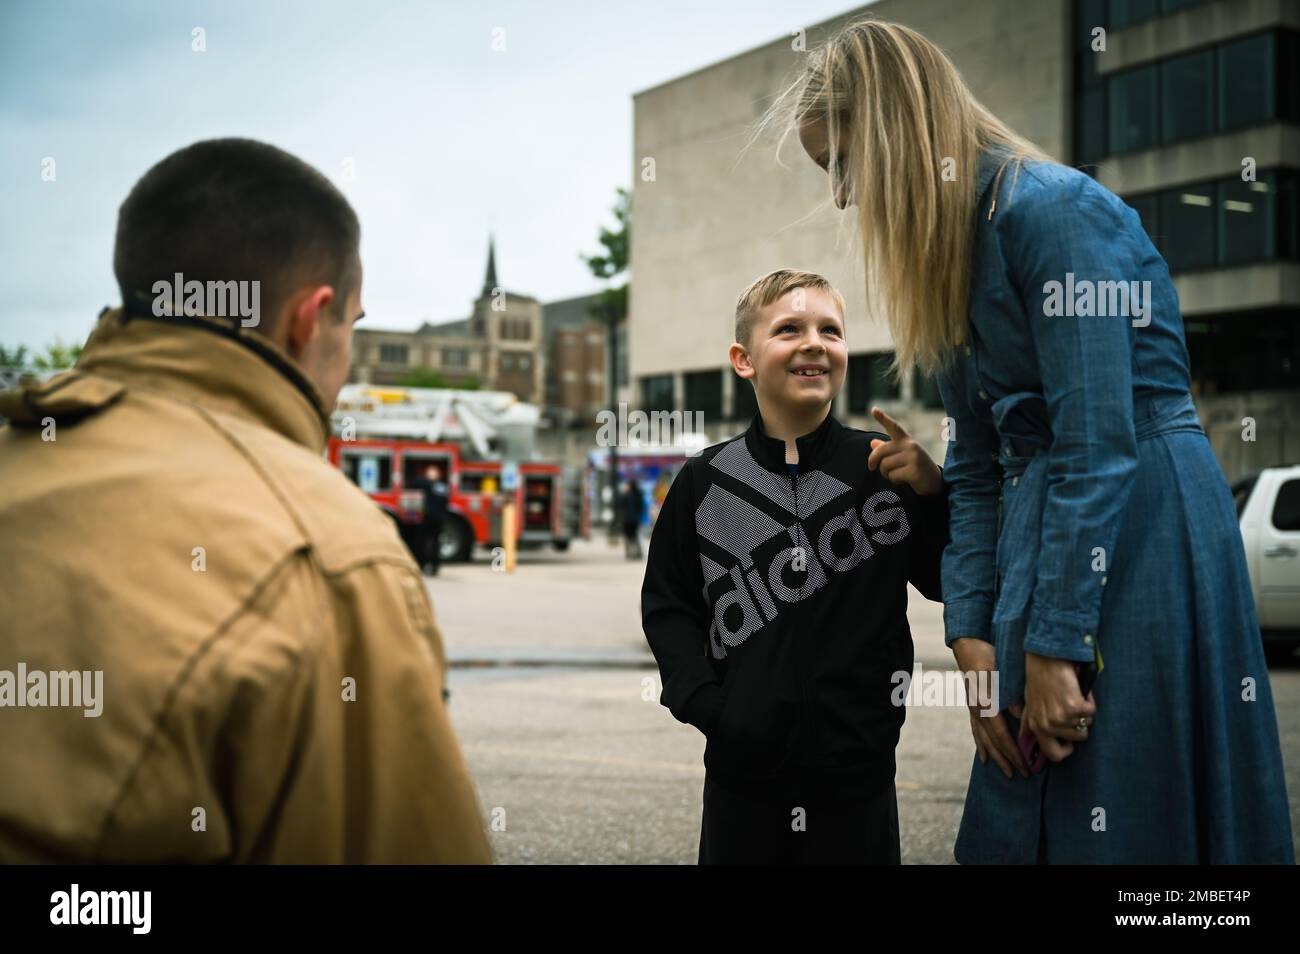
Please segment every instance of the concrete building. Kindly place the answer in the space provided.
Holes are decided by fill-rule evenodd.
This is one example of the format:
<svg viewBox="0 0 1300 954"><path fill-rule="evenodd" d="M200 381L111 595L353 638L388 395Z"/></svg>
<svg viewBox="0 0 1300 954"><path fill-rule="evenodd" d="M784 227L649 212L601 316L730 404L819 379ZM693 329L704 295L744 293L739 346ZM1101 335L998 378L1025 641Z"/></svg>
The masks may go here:
<svg viewBox="0 0 1300 954"><path fill-rule="evenodd" d="M727 361L735 299L750 280L774 268L791 265L824 273L846 295L850 371L834 412L849 424L869 427L872 402L897 413L940 460L942 406L933 382L909 375L897 387L884 373L892 343L885 323L865 313L861 268L848 239L850 218L831 204L826 177L790 139L778 166L770 142L742 151L749 127L797 72L803 56L842 25L867 14L908 24L943 46L979 99L1007 123L1063 161L1084 168L1137 208L1149 233L1168 260L1183 305L1198 406L1228 476L1300 458L1300 285L1296 203L1300 146L1296 0L914 0L881 0L635 95L631 242L630 381L624 397L645 410L703 411L710 441L741 431L755 409L751 385L735 376ZM1254 159L1255 181L1241 181L1244 159ZM1243 418L1255 419L1254 440L1243 439Z"/></svg>
<svg viewBox="0 0 1300 954"><path fill-rule="evenodd" d="M607 326L593 316L592 309L599 306L599 295L586 295L548 303L543 306L544 345L548 359L546 381L546 407L548 416L557 427L591 428L598 412L609 405Z"/></svg>

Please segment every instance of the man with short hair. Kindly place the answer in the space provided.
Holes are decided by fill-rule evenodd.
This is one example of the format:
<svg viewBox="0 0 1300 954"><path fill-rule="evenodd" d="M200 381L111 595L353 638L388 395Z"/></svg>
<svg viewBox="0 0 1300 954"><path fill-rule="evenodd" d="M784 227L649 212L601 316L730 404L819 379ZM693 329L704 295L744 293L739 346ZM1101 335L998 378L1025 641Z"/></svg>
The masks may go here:
<svg viewBox="0 0 1300 954"><path fill-rule="evenodd" d="M358 219L345 198L318 171L279 149L248 139L199 141L163 159L137 183L121 208L113 264L125 306L103 312L75 369L0 398L0 525L0 562L8 573L0 619L0 657L38 670L102 672L101 714L32 702L10 709L0 691L0 862L491 862L478 801L443 702L446 658L422 579L390 522L366 496L322 460L332 406L349 370L353 323L362 316Z"/></svg>

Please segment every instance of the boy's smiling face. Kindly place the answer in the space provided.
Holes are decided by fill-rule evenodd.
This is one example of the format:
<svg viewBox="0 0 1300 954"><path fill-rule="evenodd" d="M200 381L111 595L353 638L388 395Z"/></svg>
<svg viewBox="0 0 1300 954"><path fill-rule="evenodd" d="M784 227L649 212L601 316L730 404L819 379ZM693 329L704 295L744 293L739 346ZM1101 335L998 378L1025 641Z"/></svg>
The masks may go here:
<svg viewBox="0 0 1300 954"><path fill-rule="evenodd" d="M843 318L833 298L822 289L796 288L763 308L753 325L748 350L733 345L733 365L740 377L752 379L761 402L791 409L810 409L826 405L836 396L842 386L847 364L847 354Z"/></svg>

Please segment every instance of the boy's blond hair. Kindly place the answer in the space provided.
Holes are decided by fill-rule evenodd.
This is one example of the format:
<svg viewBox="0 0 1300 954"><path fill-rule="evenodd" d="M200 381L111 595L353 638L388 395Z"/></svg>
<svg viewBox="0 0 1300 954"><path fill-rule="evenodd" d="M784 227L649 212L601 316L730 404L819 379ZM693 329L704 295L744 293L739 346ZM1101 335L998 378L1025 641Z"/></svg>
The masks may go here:
<svg viewBox="0 0 1300 954"><path fill-rule="evenodd" d="M762 309L796 288L812 289L826 292L834 301L840 312L840 319L844 321L845 305L843 297L825 277L819 274L803 270L783 268L772 271L751 283L741 294L737 302L735 314L735 341L750 350L753 327Z"/></svg>

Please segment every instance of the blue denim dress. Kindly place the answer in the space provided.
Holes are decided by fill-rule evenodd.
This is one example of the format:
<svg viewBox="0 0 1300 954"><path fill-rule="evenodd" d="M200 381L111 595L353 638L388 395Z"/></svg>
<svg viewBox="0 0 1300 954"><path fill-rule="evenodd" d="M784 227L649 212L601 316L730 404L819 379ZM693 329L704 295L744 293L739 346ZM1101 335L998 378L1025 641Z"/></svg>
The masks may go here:
<svg viewBox="0 0 1300 954"><path fill-rule="evenodd" d="M1274 707L1234 503L1190 397L1188 359L1179 304L1167 267L1128 205L1082 172L1046 162L1000 168L1003 156L986 151L979 165L967 346L957 349L938 380L950 427L944 478L950 483L951 538L941 565L946 639L981 637L995 645L1003 710L1024 694L1026 652L1079 661L1103 660L1093 691L1098 713L1088 741L1037 776L1005 778L994 762L975 758L954 856L965 863L1294 863L1294 851ZM1020 725L1004 711L1014 737Z"/></svg>

